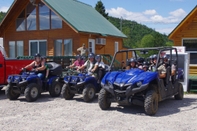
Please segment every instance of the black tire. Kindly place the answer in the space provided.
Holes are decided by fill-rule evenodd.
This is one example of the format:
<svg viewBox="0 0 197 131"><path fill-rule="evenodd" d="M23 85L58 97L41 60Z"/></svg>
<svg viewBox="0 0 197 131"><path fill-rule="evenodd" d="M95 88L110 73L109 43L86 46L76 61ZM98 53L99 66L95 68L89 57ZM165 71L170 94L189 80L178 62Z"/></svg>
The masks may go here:
<svg viewBox="0 0 197 131"><path fill-rule="evenodd" d="M173 97L177 100L182 100L184 96L184 94L183 87L181 83L179 83L178 88L178 94L177 94Z"/></svg>
<svg viewBox="0 0 197 131"><path fill-rule="evenodd" d="M147 92L146 95L144 105L145 113L148 115L155 115L158 109L158 97L157 93L153 90L151 90Z"/></svg>
<svg viewBox="0 0 197 131"><path fill-rule="evenodd" d="M31 102L36 101L39 96L40 92L39 91L39 87L36 83L32 83L28 85L27 86L24 93L25 97L28 102Z"/></svg>
<svg viewBox="0 0 197 131"><path fill-rule="evenodd" d="M85 102L89 102L93 100L95 96L95 92L96 94L94 86L92 84L88 84L84 86L86 87L83 89L83 98Z"/></svg>
<svg viewBox="0 0 197 131"><path fill-rule="evenodd" d="M15 100L19 98L18 97L20 96L20 93L16 93L13 91L13 87L9 84L8 84L5 90L5 94L7 97L8 98L11 100Z"/></svg>
<svg viewBox="0 0 197 131"><path fill-rule="evenodd" d="M99 107L103 110L108 110L106 109L110 108L111 104L111 101L109 97L110 93L106 91L106 90L102 88L99 93L98 98Z"/></svg>
<svg viewBox="0 0 197 131"><path fill-rule="evenodd" d="M73 98L75 94L70 93L70 91L67 85L65 83L62 88L62 97L66 99L64 100L69 100L73 99Z"/></svg>
<svg viewBox="0 0 197 131"><path fill-rule="evenodd" d="M52 97L56 97L60 96L62 87L62 84L61 83L57 81L53 81L50 88L49 87L49 92L51 96Z"/></svg>

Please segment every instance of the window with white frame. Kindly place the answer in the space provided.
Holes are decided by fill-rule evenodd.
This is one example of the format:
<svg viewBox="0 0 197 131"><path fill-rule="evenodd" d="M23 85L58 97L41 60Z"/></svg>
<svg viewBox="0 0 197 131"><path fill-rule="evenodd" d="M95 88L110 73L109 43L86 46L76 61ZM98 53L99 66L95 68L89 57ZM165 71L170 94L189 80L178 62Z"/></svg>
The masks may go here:
<svg viewBox="0 0 197 131"><path fill-rule="evenodd" d="M119 42L115 42L114 48L116 53L119 49Z"/></svg>
<svg viewBox="0 0 197 131"><path fill-rule="evenodd" d="M183 46L187 47L186 48L186 52L190 53L190 64L197 64L197 38L193 39L194 38L190 39L183 39Z"/></svg>
<svg viewBox="0 0 197 131"><path fill-rule="evenodd" d="M54 41L54 55L57 56L72 56L73 55L72 52L72 39L58 39Z"/></svg>
<svg viewBox="0 0 197 131"><path fill-rule="evenodd" d="M16 58L18 56L23 56L24 54L24 46L23 41L9 41L9 58Z"/></svg>
<svg viewBox="0 0 197 131"><path fill-rule="evenodd" d="M40 53L38 54L45 56L47 55L47 41L45 40L30 40L29 43L29 55L32 56L36 54L36 53Z"/></svg>

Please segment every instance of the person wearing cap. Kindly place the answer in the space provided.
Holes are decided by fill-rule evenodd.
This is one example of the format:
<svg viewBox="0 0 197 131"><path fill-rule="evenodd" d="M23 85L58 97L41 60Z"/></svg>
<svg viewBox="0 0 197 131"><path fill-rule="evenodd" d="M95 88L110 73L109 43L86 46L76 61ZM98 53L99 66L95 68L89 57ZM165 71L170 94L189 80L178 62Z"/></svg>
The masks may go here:
<svg viewBox="0 0 197 131"><path fill-rule="evenodd" d="M101 55L96 55L95 58L96 62L93 69L91 71L92 73L96 73L98 77L98 82L99 84L104 76L105 72L105 65L103 61L101 61Z"/></svg>
<svg viewBox="0 0 197 131"><path fill-rule="evenodd" d="M86 49L84 42L82 46L83 47L78 48L77 51L81 53L80 54L83 58L85 56L86 58L88 51L87 47Z"/></svg>
<svg viewBox="0 0 197 131"><path fill-rule="evenodd" d="M163 58L163 63L159 66L157 70L159 71L159 77L161 78L165 78L166 76L166 70L169 65L168 61L169 57L168 55L165 55L161 58Z"/></svg>
<svg viewBox="0 0 197 131"><path fill-rule="evenodd" d="M33 68L34 72L35 70L37 75L40 79L43 79L46 72L45 68L46 70L45 63L43 63L41 59L41 55L38 53L37 52L34 56L34 61L28 65L21 69L24 70L29 68Z"/></svg>
<svg viewBox="0 0 197 131"><path fill-rule="evenodd" d="M90 53L88 56L88 59L82 66L77 69L78 70L84 70L82 69L86 68L88 73L91 73L91 71L94 67L95 63L95 57L94 53Z"/></svg>
<svg viewBox="0 0 197 131"><path fill-rule="evenodd" d="M157 55L155 54L151 56L150 55L151 63L152 63L149 68L150 71L156 71L156 67L157 59Z"/></svg>
<svg viewBox="0 0 197 131"><path fill-rule="evenodd" d="M82 66L84 64L84 60L83 62L81 55L77 55L76 58L76 62L75 60L73 64L68 67L70 68L74 68L74 67L78 68Z"/></svg>
<svg viewBox="0 0 197 131"><path fill-rule="evenodd" d="M136 59L135 58L131 58L129 61L129 64L126 68L126 70L131 70L129 69L137 68L136 63Z"/></svg>
<svg viewBox="0 0 197 131"><path fill-rule="evenodd" d="M137 61L137 65L139 69L143 69L143 66L144 58L138 58Z"/></svg>
<svg viewBox="0 0 197 131"><path fill-rule="evenodd" d="M147 62L143 62L143 64L142 68L144 71L148 71L148 63Z"/></svg>

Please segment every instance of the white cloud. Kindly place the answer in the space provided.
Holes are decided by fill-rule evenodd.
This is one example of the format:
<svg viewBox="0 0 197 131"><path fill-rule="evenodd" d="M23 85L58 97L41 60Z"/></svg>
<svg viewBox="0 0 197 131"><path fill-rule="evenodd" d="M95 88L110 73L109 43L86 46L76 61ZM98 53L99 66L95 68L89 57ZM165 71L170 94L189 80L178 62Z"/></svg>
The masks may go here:
<svg viewBox="0 0 197 131"><path fill-rule="evenodd" d="M0 8L0 13L2 11L3 12L7 12L9 8L10 7L3 6L1 7Z"/></svg>
<svg viewBox="0 0 197 131"><path fill-rule="evenodd" d="M166 34L170 34L174 28L158 28L155 30L163 34L165 33Z"/></svg>
<svg viewBox="0 0 197 131"><path fill-rule="evenodd" d="M184 10L180 8L181 9L178 9L169 13L171 16L176 17L181 17L186 15L187 14Z"/></svg>
<svg viewBox="0 0 197 131"><path fill-rule="evenodd" d="M184 10L180 8L180 9L175 10L171 12L169 12L169 15L165 17L157 13L157 11L153 9L151 10L146 10L143 12L135 12L129 11L121 7L116 7L118 8L112 8L107 10L110 16L118 17L118 18L122 17L124 19L135 21L139 23L146 24L144 25L151 24L166 24L164 25L173 24L178 24L187 14ZM160 29L156 30L162 33L166 33L167 34L171 32L169 30L173 31L172 30L171 28L169 29L169 28L167 29Z"/></svg>
<svg viewBox="0 0 197 131"><path fill-rule="evenodd" d="M147 10L143 12L145 15L153 15L157 14L156 10Z"/></svg>

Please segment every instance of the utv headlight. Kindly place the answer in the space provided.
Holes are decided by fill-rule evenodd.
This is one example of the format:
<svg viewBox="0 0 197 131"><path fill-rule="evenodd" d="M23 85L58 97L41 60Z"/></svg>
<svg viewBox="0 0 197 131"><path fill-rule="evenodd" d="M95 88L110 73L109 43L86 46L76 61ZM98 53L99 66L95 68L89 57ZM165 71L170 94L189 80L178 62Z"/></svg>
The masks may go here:
<svg viewBox="0 0 197 131"><path fill-rule="evenodd" d="M140 87L142 85L142 81L140 81L136 83L137 87Z"/></svg>

